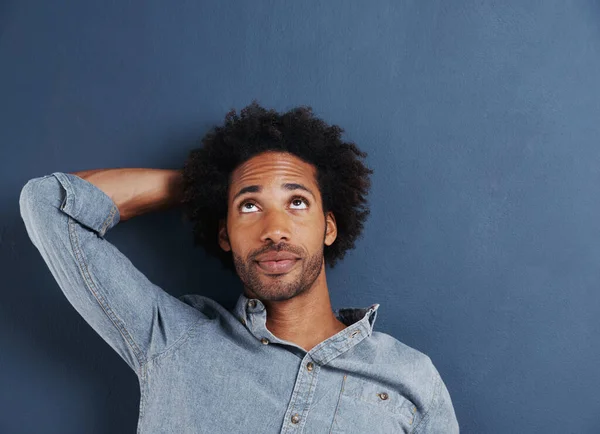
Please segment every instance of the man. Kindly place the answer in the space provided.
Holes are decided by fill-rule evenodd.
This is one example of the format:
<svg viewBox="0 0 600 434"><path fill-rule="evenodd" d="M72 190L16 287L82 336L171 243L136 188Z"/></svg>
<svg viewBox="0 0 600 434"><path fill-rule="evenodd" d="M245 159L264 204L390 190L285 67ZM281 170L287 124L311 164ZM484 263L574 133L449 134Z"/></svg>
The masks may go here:
<svg viewBox="0 0 600 434"><path fill-rule="evenodd" d="M203 138L203 147L192 151L182 170L138 169L103 169L71 173L56 173L31 180L21 189L20 210L29 235L70 303L137 374L141 393L138 432L151 433L458 433L458 425L447 388L428 357L384 333L372 331L379 305L332 310L326 281L325 262L332 266L354 245L369 211L365 205L372 171L359 160L367 155L353 144L340 140L342 129L314 117L310 108L300 107L282 114L262 108L255 101L238 115L233 111L227 114L224 126L214 128ZM245 289L232 312L201 294L175 298L150 282L119 250L105 239L105 233L118 223L146 212L182 205L185 215L194 223L194 240L240 277Z"/></svg>

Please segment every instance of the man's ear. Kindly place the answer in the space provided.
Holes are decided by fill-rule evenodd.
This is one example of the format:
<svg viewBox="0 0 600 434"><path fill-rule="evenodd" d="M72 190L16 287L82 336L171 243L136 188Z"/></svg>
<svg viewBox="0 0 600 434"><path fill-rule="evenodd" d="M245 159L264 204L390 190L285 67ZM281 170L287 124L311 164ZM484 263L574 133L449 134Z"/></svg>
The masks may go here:
<svg viewBox="0 0 600 434"><path fill-rule="evenodd" d="M325 217L326 228L325 235L325 239L324 243L328 246L332 245L337 237L337 227L335 218L333 213L330 210Z"/></svg>
<svg viewBox="0 0 600 434"><path fill-rule="evenodd" d="M218 242L221 248L225 251L230 251L231 247L227 231L226 222L225 220L219 220Z"/></svg>

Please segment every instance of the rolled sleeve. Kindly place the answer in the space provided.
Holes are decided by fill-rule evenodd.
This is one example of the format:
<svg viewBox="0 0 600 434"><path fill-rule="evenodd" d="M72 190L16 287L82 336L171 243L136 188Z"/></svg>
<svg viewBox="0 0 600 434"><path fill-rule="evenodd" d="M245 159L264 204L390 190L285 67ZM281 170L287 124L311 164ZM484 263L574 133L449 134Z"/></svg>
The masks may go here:
<svg viewBox="0 0 600 434"><path fill-rule="evenodd" d="M83 225L97 232L99 236L103 237L107 231L119 223L120 219L120 214L118 208L112 199L105 193L94 185L76 175L58 172L51 174L56 177L66 192L64 200L60 207L62 211Z"/></svg>

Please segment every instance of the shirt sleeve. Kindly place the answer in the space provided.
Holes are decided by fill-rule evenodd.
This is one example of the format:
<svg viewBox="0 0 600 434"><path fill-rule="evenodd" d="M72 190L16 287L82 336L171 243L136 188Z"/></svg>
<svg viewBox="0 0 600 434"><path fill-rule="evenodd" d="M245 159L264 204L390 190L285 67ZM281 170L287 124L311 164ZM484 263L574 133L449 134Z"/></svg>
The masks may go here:
<svg viewBox="0 0 600 434"><path fill-rule="evenodd" d="M60 288L70 303L91 327L116 351L139 376L145 363L157 355L167 351L181 339L198 321L207 319L200 311L172 296L151 282L113 245L105 239L106 233L120 221L119 210L111 198L95 185L73 174L56 172L49 175L29 180L22 189L19 197L20 212L30 239L38 250Z"/></svg>
<svg viewBox="0 0 600 434"><path fill-rule="evenodd" d="M414 429L413 434L459 434L459 426L448 390L438 371L434 367L434 382L432 398L429 408L422 420Z"/></svg>

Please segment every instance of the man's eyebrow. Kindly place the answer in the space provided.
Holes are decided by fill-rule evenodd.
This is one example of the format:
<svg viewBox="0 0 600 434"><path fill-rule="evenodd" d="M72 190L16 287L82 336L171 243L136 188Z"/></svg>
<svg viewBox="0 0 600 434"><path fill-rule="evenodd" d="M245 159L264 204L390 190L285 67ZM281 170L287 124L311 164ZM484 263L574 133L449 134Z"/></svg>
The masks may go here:
<svg viewBox="0 0 600 434"><path fill-rule="evenodd" d="M233 197L233 201L240 196L247 193L260 193L262 190L262 186L258 185L252 185L241 188ZM285 183L280 186L289 191L299 190L303 190L307 192L314 198L316 198L314 194L310 189L305 186L301 184L295 183Z"/></svg>
<svg viewBox="0 0 600 434"><path fill-rule="evenodd" d="M307 192L314 198L316 198L314 194L310 189L305 186L301 184L295 183L286 183L281 185L281 187L289 191L299 190L303 190Z"/></svg>

